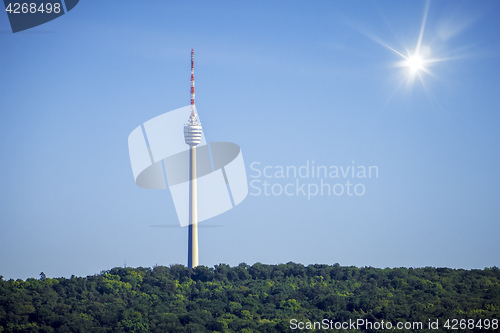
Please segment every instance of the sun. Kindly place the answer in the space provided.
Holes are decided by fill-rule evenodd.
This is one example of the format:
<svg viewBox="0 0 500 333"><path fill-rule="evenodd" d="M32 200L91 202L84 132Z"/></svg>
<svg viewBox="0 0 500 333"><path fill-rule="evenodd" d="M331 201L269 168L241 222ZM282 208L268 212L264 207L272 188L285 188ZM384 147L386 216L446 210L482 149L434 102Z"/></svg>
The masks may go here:
<svg viewBox="0 0 500 333"><path fill-rule="evenodd" d="M438 98L434 95L433 88L444 82L443 76L450 68L447 62L463 58L468 55L452 54L458 51L467 49L467 46L448 51L446 41L462 32L467 26L453 23L452 17L442 20L450 23L442 24L437 21L429 26L435 30L428 31L427 24L430 7L430 0L426 0L419 30L416 26L414 36L410 41L395 32L399 31L392 28L383 14L382 18L392 33L394 39L398 44L392 45L379 36L373 33L373 29L366 29L359 26L352 27L392 53L393 58L387 62L386 67L391 69L390 81L394 84L394 88L387 98L384 107L389 104L392 98L405 89L408 96L426 96L434 107L441 107ZM443 64L449 68L442 68Z"/></svg>
<svg viewBox="0 0 500 333"><path fill-rule="evenodd" d="M439 79L435 72L439 69L439 63L446 62L450 60L456 59L456 57L442 57L443 45L436 45L434 39L424 38L430 5L430 0L426 0L423 15L417 39L413 42L407 42L401 43L401 40L392 32L400 44L400 48L392 46L370 30L354 27L373 41L391 51L395 57L395 61L391 63L392 67L398 68L399 83L391 97L402 87L406 84L407 89L412 89L415 83L419 83L425 90L428 95L431 95L430 85L425 82L432 79Z"/></svg>
<svg viewBox="0 0 500 333"><path fill-rule="evenodd" d="M421 71L425 71L425 61L420 55L416 54L412 56L411 57L410 55L404 63L404 64L409 70L411 75L412 74L416 74Z"/></svg>
<svg viewBox="0 0 500 333"><path fill-rule="evenodd" d="M396 66L403 68L406 73L405 76L409 84L413 83L414 80L418 77L423 84L423 78L424 74L432 75L429 67L433 65L436 60L429 57L430 53L430 47L426 46L422 46L421 50L417 50L412 53L407 51L406 55L398 52L398 55L403 59L396 63Z"/></svg>

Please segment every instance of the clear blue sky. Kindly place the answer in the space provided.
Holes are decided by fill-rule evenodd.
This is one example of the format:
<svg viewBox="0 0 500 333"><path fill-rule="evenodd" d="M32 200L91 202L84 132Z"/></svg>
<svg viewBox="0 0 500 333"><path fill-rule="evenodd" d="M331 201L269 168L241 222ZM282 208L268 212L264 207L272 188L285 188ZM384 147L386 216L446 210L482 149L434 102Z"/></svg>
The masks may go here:
<svg viewBox="0 0 500 333"><path fill-rule="evenodd" d="M427 3L422 1L150 1L81 1L72 11L55 20L24 32L12 34L6 14L0 14L0 147L2 184L0 188L0 274L7 278L37 277L43 270L49 277L90 275L117 266L149 266L187 263L187 229L150 226L179 224L169 191L144 190L134 184L127 148L127 136L138 125L158 115L189 104L190 48L195 48L197 106L208 141L229 141L240 145L250 182L256 174L249 165L299 167L308 163L329 166L378 166L378 178L350 180L364 185L363 196L280 196L250 195L239 206L204 223L220 227L200 228L200 264L211 266L220 263L316 263L384 267L422 267L482 268L499 265L500 65L500 3L496 1L431 1L420 45L424 60L441 60L426 64L412 84L407 81L409 68L396 66L403 58L391 49L406 55L415 51ZM267 181L283 186L297 179L271 179ZM330 184L345 183L346 179L325 179ZM320 179L300 179L310 184Z"/></svg>

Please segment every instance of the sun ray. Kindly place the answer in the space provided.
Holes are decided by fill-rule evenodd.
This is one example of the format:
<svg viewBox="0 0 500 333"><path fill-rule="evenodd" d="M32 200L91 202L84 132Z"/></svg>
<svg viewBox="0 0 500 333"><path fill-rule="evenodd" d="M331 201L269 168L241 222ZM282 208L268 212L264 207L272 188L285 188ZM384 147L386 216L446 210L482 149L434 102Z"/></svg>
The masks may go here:
<svg viewBox="0 0 500 333"><path fill-rule="evenodd" d="M405 81L401 79L397 86L392 93L386 100L375 116L376 117L380 116L381 112L387 107L392 99L397 93L403 85Z"/></svg>
<svg viewBox="0 0 500 333"><path fill-rule="evenodd" d="M419 37L417 43L415 52L417 55L420 54L420 50L423 38L425 28L427 20L428 12L429 10L430 0L427 0L426 3L424 11L424 13L420 30Z"/></svg>
<svg viewBox="0 0 500 333"><path fill-rule="evenodd" d="M395 49L388 44L383 41L382 39L371 32L363 28L353 25L355 24L349 23L351 27L364 35L369 38L373 41L400 56L404 58L406 58L406 56Z"/></svg>

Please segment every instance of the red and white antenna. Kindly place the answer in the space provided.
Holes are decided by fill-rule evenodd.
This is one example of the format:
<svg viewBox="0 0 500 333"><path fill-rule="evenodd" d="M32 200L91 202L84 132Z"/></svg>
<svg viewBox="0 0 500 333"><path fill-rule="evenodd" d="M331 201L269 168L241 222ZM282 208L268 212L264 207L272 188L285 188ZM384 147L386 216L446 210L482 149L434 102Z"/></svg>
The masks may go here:
<svg viewBox="0 0 500 333"><path fill-rule="evenodd" d="M195 116L195 90L194 71L194 49L192 49L191 52L191 91L190 89L191 97L191 115L194 116Z"/></svg>
<svg viewBox="0 0 500 333"><path fill-rule="evenodd" d="M194 51L192 48L191 53L191 112L188 123L184 127L184 131L185 139L186 143L192 147L196 146L201 142L202 132L202 128L200 123L198 122L195 105L195 97L194 74Z"/></svg>

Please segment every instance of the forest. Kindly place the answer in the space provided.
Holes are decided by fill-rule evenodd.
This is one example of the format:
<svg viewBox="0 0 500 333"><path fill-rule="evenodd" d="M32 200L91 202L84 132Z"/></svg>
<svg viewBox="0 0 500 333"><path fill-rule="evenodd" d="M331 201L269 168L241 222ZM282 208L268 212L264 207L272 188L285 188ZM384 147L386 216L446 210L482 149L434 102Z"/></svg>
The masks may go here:
<svg viewBox="0 0 500 333"><path fill-rule="evenodd" d="M425 267L421 268L363 268L316 264L307 266L291 262L286 264L268 265L257 263L251 266L244 263L234 267L224 264L212 267L200 266L190 270L183 265L157 266L150 268L115 268L85 277L49 278L42 272L38 278L7 280L0 276L0 332L259 332L380 332L389 329L393 332L499 332L498 321L500 317L500 270L496 267L474 270Z"/></svg>

